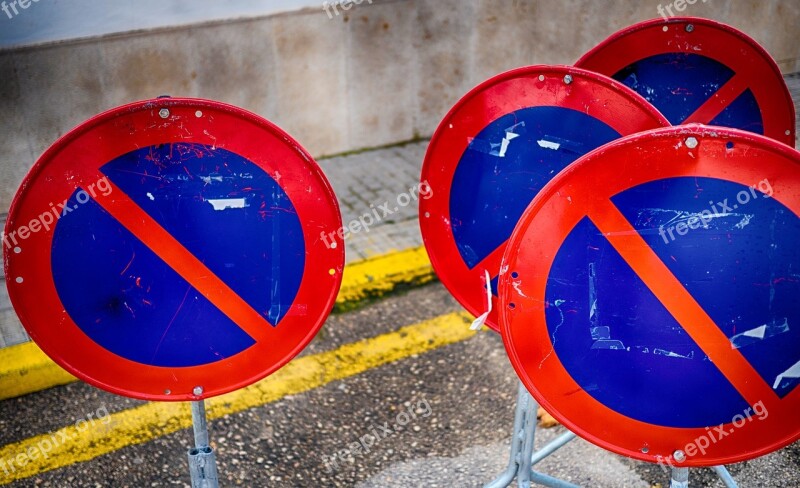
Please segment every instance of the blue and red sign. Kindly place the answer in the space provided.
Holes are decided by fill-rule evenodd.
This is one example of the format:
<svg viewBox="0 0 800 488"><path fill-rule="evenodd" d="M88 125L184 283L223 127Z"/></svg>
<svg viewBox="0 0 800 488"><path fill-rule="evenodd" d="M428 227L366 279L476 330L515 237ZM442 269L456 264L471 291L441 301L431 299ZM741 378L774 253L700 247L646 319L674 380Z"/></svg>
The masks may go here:
<svg viewBox="0 0 800 488"><path fill-rule="evenodd" d="M421 179L431 185L431 197L420 202L420 222L423 239L434 268L444 285L467 310L476 316L486 312L485 274L489 274L496 304L496 280L507 241L520 216L536 194L547 182L581 155L625 135L669 125L665 118L641 97L623 85L603 76L570 67L532 66L513 70L492 78L475 88L459 101L443 120L432 139L424 162ZM490 328L498 330L497 313L493 310L485 322Z"/></svg>
<svg viewBox="0 0 800 488"><path fill-rule="evenodd" d="M800 153L771 139L742 131L695 124L651 131L618 140L578 160L543 189L520 220L507 247L499 286L503 339L516 372L540 404L575 433L605 448L629 457L679 466L708 466L750 460L800 439L800 308L796 305L800 290Z"/></svg>
<svg viewBox="0 0 800 488"><path fill-rule="evenodd" d="M730 127L765 135L795 147L795 118L792 98L776 63L760 45L743 33L727 25L701 18L677 17L666 20L656 19L636 24L612 35L577 61L576 66L612 77L635 90L662 112L673 125L693 123Z"/></svg>
<svg viewBox="0 0 800 488"><path fill-rule="evenodd" d="M12 205L4 240L10 298L31 338L63 368L93 385L125 396L153 400L192 400L214 396L249 385L280 368L308 344L331 311L341 280L344 258L342 247L328 247L319 239L320 231L334 232L341 227L340 214L331 187L312 158L283 131L258 116L232 106L204 100L166 98L136 103L105 112L76 128L53 145L34 166Z"/></svg>

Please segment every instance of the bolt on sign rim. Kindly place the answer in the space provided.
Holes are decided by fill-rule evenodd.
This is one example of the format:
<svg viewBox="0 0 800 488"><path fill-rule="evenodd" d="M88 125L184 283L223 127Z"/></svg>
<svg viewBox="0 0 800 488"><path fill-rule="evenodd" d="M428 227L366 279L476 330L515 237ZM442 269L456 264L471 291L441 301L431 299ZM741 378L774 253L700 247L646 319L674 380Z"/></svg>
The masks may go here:
<svg viewBox="0 0 800 488"><path fill-rule="evenodd" d="M319 238L320 232L334 232L342 226L338 206L328 181L310 155L284 131L257 115L230 105L202 99L162 98L120 106L84 122L57 141L41 156L25 179L12 204L4 235L5 267L11 301L30 337L60 366L91 385L125 396L148 400L174 401L201 400L245 387L283 367L313 339L331 310L342 280L344 246L326 247Z"/></svg>
<svg viewBox="0 0 800 488"><path fill-rule="evenodd" d="M800 438L800 356L800 310L795 306L800 284L794 271L800 263L800 250L793 239L800 236L800 153L776 141L744 131L696 124L650 131L617 140L581 158L549 183L532 202L518 223L504 257L500 300L503 341L516 372L537 401L570 430L601 447L632 458L678 466L711 466L748 460L781 448Z"/></svg>

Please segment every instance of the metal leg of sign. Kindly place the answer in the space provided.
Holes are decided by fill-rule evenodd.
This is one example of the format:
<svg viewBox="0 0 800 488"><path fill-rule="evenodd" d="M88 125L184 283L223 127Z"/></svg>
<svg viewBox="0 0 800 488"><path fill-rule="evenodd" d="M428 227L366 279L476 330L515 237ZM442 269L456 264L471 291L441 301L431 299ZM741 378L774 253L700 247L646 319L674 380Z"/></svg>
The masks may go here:
<svg viewBox="0 0 800 488"><path fill-rule="evenodd" d="M725 466L714 466L713 469L716 473L722 482L725 484L726 488L738 488L738 485L735 480L734 480Z"/></svg>
<svg viewBox="0 0 800 488"><path fill-rule="evenodd" d="M532 482L545 486L555 488L579 488L575 485L533 470L533 466L576 437L574 433L568 432L558 437L539 450L534 452L534 444L537 421L536 413L538 406L521 382L519 385L509 463L505 471L497 478L483 487L486 488L504 488L510 486L515 478L519 487L529 488Z"/></svg>
<svg viewBox="0 0 800 488"><path fill-rule="evenodd" d="M681 468L672 467L671 470L671 479L670 488L689 488L689 472L688 468L679 467Z"/></svg>
<svg viewBox="0 0 800 488"><path fill-rule="evenodd" d="M195 446L188 451L189 466L191 478L191 488L219 488L218 475L214 451L210 446L209 439L204 400L191 403Z"/></svg>
<svg viewBox="0 0 800 488"><path fill-rule="evenodd" d="M689 488L689 468L679 468L673 467L671 470L671 481L670 488ZM728 471L724 466L713 466L712 468L727 488L738 488L737 484Z"/></svg>

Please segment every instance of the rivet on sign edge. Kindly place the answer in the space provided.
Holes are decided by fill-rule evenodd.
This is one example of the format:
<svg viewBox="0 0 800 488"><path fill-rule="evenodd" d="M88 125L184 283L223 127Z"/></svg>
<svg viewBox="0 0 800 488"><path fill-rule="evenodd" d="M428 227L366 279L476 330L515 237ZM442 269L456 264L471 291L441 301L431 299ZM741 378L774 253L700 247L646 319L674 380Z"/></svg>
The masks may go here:
<svg viewBox="0 0 800 488"><path fill-rule="evenodd" d="M573 80L573 78L570 74L566 74L568 75L565 75L564 80L563 80L565 84L571 84Z"/></svg>
<svg viewBox="0 0 800 488"><path fill-rule="evenodd" d="M202 386L197 386L193 389L193 393L195 396L199 396L202 395L203 391L204 391Z"/></svg>
<svg viewBox="0 0 800 488"><path fill-rule="evenodd" d="M159 112L159 116L164 119L168 118L170 114L170 112L168 109L164 108L161 108Z"/></svg>
<svg viewBox="0 0 800 488"><path fill-rule="evenodd" d="M680 450L676 450L673 454L673 457L677 462L681 462L685 461L686 457L684 451Z"/></svg>
<svg viewBox="0 0 800 488"><path fill-rule="evenodd" d="M685 142L686 146L690 149L695 149L698 145L698 140L694 137L688 137Z"/></svg>
<svg viewBox="0 0 800 488"><path fill-rule="evenodd" d="M686 32L690 32L689 33L693 32L694 28L694 25L692 24L687 24L685 28Z"/></svg>

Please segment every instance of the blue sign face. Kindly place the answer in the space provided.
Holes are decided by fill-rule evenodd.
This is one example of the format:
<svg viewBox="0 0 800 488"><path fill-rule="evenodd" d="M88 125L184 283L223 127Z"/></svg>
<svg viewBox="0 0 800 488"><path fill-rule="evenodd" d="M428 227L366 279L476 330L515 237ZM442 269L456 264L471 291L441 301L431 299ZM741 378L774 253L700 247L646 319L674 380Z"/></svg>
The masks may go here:
<svg viewBox="0 0 800 488"><path fill-rule="evenodd" d="M170 144L143 148L123 155L100 168L106 177L274 327L278 327L294 301L302 280L305 261L305 244L300 221L291 201L279 184L259 166L228 150L195 144ZM52 243L52 270L57 292L68 314L83 332L102 347L126 359L151 366L174 367L200 366L230 357L254 345L254 340L105 210L79 191L69 201L70 213L58 221ZM74 286L79 275L81 286Z"/></svg>
<svg viewBox="0 0 800 488"><path fill-rule="evenodd" d="M773 197L771 183L766 179L749 186L713 178L687 177L658 180L637 186L614 196L612 202L720 329L781 399L798 387L797 375L783 375L800 360L800 271L796 268L800 258L800 219ZM623 415L646 423L681 428L702 427L726 423L750 406L587 217L582 219L564 242L554 260L546 287L546 322L556 355L574 380L594 399Z"/></svg>
<svg viewBox="0 0 800 488"><path fill-rule="evenodd" d="M651 56L636 62L614 74L613 78L623 83L641 95L658 109L674 125L679 125L684 122L736 75L734 71L720 62L700 54L684 53L668 53ZM736 128L760 134L765 133L761 112L753 92L747 88L738 97L711 120L703 123L710 125Z"/></svg>
<svg viewBox="0 0 800 488"><path fill-rule="evenodd" d="M460 254L469 269L473 269L508 240L521 215L542 187L563 169L579 157L606 143L619 138L620 134L603 122L589 115L569 108L543 106L522 109L499 118L482 130L461 157L454 175L450 196L450 212L453 235ZM491 268L493 291L497 295L497 270Z"/></svg>

